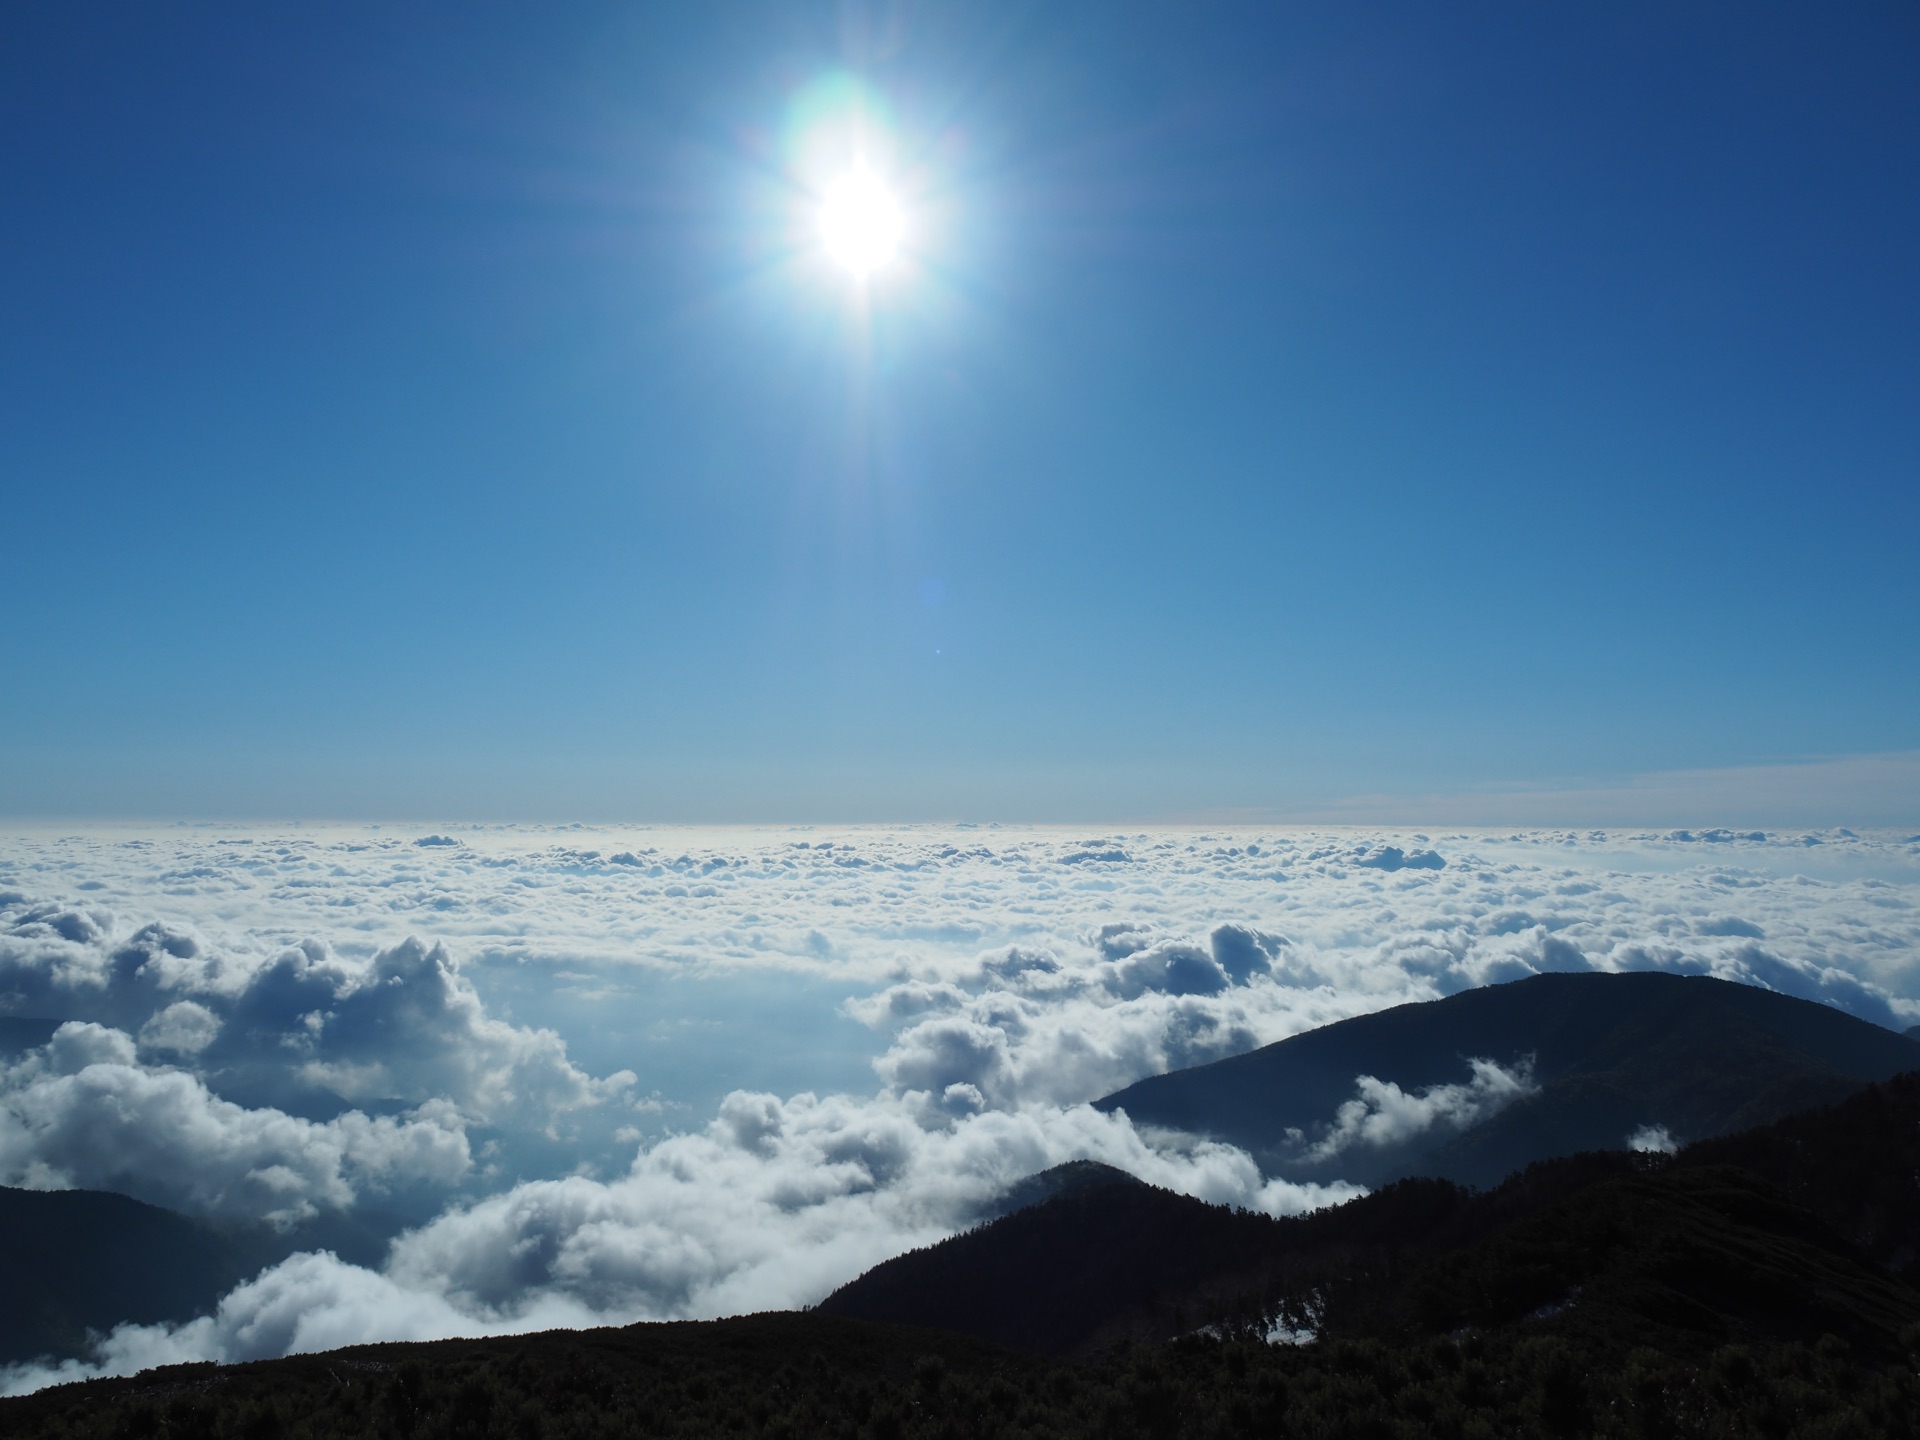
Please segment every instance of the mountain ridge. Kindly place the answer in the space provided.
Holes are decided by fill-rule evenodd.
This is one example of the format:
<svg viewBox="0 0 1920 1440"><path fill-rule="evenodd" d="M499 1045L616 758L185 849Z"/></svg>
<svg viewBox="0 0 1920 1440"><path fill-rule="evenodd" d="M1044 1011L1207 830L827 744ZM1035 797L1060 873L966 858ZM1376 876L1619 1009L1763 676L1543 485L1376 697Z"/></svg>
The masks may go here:
<svg viewBox="0 0 1920 1440"><path fill-rule="evenodd" d="M1844 1098L1862 1086L1920 1066L1920 1041L1811 1001L1712 977L1589 973L1540 975L1363 1015L1199 1067L1145 1079L1093 1102L1098 1110L1124 1110L1135 1124L1192 1133L1246 1148L1268 1175L1298 1180L1345 1179L1370 1186L1421 1173L1482 1187L1547 1156L1624 1146L1636 1131L1661 1129L1675 1143L1722 1135ZM1360 1076L1370 1076L1411 1096L1469 1082L1473 1058L1527 1070L1532 1090L1459 1126L1444 1125L1385 1144L1357 1143L1319 1154L1341 1106L1354 1100Z"/></svg>
<svg viewBox="0 0 1920 1440"><path fill-rule="evenodd" d="M1920 1203L1920 1071L1869 1087L1842 1102L1666 1155L1611 1151L1544 1159L1483 1192L1437 1178L1408 1178L1342 1205L1283 1219L1234 1210L1147 1186L1073 1189L867 1271L816 1307L830 1316L959 1332L1037 1354L1086 1357L1117 1344L1152 1342L1203 1327L1227 1335L1323 1332L1351 1339L1431 1336L1557 1314L1584 1295L1579 1323L1612 1337L1670 1331L1678 1344L1816 1339L1825 1332L1890 1354L1920 1317Z"/></svg>

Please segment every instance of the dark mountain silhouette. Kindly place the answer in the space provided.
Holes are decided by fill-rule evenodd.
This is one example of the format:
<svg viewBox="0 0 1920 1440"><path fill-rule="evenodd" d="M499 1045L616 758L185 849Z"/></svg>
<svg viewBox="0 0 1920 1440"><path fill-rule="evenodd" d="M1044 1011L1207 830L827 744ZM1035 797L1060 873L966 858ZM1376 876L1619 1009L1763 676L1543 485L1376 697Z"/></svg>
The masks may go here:
<svg viewBox="0 0 1920 1440"><path fill-rule="evenodd" d="M1586 1150L1620 1148L1645 1127L1663 1127L1676 1143L1725 1134L1838 1100L1865 1085L1920 1066L1920 1042L1820 1004L1709 977L1586 973L1542 975L1358 1017L1209 1065L1149 1078L1096 1102L1101 1110L1124 1110L1136 1123L1211 1136L1247 1148L1268 1174L1298 1179L1346 1178L1369 1186L1420 1173L1485 1187L1535 1160ZM1412 1093L1471 1081L1469 1061L1478 1057L1512 1068L1529 1063L1536 1092L1463 1129L1445 1123L1387 1145L1357 1141L1333 1153L1315 1153L1342 1104L1355 1098L1357 1076L1368 1075Z"/></svg>
<svg viewBox="0 0 1920 1440"><path fill-rule="evenodd" d="M110 1192L0 1190L0 1364L42 1357L67 1358L85 1354L87 1330L106 1332L118 1323L180 1322L212 1311L223 1293L298 1250L328 1249L356 1263L379 1265L398 1223L375 1211L324 1217L285 1231L254 1225L226 1225L195 1219Z"/></svg>
<svg viewBox="0 0 1920 1440"><path fill-rule="evenodd" d="M1444 1179L1408 1179L1341 1206L1283 1220L1227 1209L1143 1185L1075 1187L967 1233L877 1266L821 1303L827 1315L959 1331L1038 1354L1086 1355L1123 1341L1157 1341L1209 1324L1222 1332L1263 1335L1277 1325L1357 1339L1427 1337L1569 1311L1569 1324L1597 1339L1667 1334L1671 1343L1814 1340L1826 1333L1890 1354L1905 1327L1920 1322L1920 1197L1920 1073L1867 1089L1838 1106L1664 1156L1598 1151L1536 1163L1490 1191L1472 1192Z"/></svg>
<svg viewBox="0 0 1920 1440"><path fill-rule="evenodd" d="M1076 1187L965 1234L888 1261L835 1292L817 1307L822 1314L956 1331L1043 1355L1079 1353L1113 1343L1147 1327L1160 1339L1186 1327L1187 1311L1247 1289L1285 1249L1286 1226L1266 1216L1232 1211L1144 1184Z"/></svg>
<svg viewBox="0 0 1920 1440"><path fill-rule="evenodd" d="M1920 1226L1920 1074L1866 1089L1838 1106L1665 1155L1585 1154L1543 1162L1482 1193L1436 1179L1411 1179L1339 1208L1281 1222L1216 1208L1082 1167L1052 1178L1055 1194L969 1234L878 1268L814 1313L411 1345L369 1346L253 1364L179 1366L0 1401L0 1433L29 1439L496 1436L556 1440L622 1435L1060 1436L1064 1437L1914 1435L1920 1432L1920 1293L1912 1287ZM1047 1341L1072 1361L1025 1355L952 1331L863 1322L835 1312L859 1295L948 1320L970 1309L999 1323L1029 1307L1072 1317L1071 1291L1088 1282L1103 1289L1081 1329L1120 1337L1112 1348ZM1307 1345L1259 1343L1276 1317L1314 1325L1320 1338ZM1209 1332L1168 1341L1168 1327L1211 1315ZM1103 1322L1099 1304L1117 1304L1141 1324Z"/></svg>
<svg viewBox="0 0 1920 1440"><path fill-rule="evenodd" d="M987 1207L980 1218L989 1219L1015 1212L1063 1195L1114 1186L1144 1188L1144 1183L1126 1171L1103 1163L1089 1160L1076 1160L1052 1167L1016 1182Z"/></svg>
<svg viewBox="0 0 1920 1440"><path fill-rule="evenodd" d="M8 1297L0 1307L0 1361L17 1361L48 1354L64 1357L82 1353L88 1329L104 1331L123 1321L183 1320L210 1310L222 1293L250 1273L231 1238L206 1224L118 1195L99 1192L44 1192L0 1189L0 1291Z"/></svg>

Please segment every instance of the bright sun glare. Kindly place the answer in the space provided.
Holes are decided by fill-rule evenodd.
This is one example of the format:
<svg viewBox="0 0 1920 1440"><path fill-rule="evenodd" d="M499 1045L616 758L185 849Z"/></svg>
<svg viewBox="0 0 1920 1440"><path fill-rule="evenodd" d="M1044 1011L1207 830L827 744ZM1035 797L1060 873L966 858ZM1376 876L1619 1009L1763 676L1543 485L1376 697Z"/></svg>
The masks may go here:
<svg viewBox="0 0 1920 1440"><path fill-rule="evenodd" d="M840 178L825 193L820 211L821 234L828 254L856 277L863 278L886 265L898 252L905 227L900 206L885 186L866 169L858 169Z"/></svg>

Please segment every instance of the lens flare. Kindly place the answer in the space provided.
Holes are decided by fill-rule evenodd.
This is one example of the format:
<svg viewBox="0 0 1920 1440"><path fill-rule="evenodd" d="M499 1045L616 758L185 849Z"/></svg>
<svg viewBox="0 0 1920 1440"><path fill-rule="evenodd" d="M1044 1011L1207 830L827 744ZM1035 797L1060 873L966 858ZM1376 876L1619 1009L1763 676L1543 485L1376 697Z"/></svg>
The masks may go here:
<svg viewBox="0 0 1920 1440"><path fill-rule="evenodd" d="M828 254L857 278L864 278L888 264L898 253L904 233L904 218L898 202L879 180L862 167L842 177L826 190L819 212L821 238Z"/></svg>

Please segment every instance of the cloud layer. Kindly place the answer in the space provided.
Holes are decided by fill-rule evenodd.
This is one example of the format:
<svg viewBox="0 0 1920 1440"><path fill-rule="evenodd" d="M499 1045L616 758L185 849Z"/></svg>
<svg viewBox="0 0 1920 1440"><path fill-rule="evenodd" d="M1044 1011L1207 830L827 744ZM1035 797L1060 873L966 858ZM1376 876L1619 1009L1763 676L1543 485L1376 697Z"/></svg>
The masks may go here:
<svg viewBox="0 0 1920 1440"><path fill-rule="evenodd" d="M1163 832L1096 835L1035 830L595 831L551 830L20 833L0 840L0 1021L0 1181L113 1188L199 1213L289 1219L404 1192L429 1198L379 1274L316 1255L285 1261L188 1327L117 1330L96 1360L111 1370L167 1358L235 1359L376 1338L730 1312L809 1303L879 1259L963 1227L1008 1183L1063 1159L1094 1157L1205 1198L1286 1213L1350 1193L1271 1182L1233 1148L1138 1132L1086 1103L1144 1076L1236 1053L1350 1015L1547 970L1667 969L1759 983L1901 1028L1920 1020L1920 839L1703 830L1648 833ZM725 998L796 975L834 995L869 1037L870 1083L833 1092L742 1083L702 1110L675 1109L644 1043L600 1074L573 1057L640 992L621 986L632 975L659 975ZM1526 1091L1529 1077L1478 1061L1452 1083L1411 1095L1367 1077L1314 1140L1329 1156L1476 1119ZM588 996L586 1029L563 1034L505 1013L513 995ZM745 1052L776 1051L808 1014L767 1016L740 1006ZM696 993L653 988L649 1005Z"/></svg>

